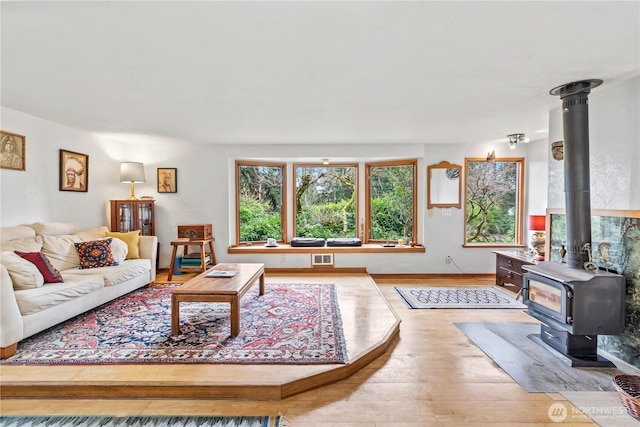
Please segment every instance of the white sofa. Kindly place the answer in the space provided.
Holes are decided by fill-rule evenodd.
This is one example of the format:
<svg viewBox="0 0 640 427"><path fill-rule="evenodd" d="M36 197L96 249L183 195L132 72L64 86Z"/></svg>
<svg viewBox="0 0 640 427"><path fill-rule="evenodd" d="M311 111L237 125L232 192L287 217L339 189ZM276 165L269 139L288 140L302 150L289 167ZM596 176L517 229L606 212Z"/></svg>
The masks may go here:
<svg viewBox="0 0 640 427"><path fill-rule="evenodd" d="M65 223L35 223L29 226L2 227L0 233L0 358L5 359L14 355L19 341L75 316L146 285L155 280L155 271L157 252L157 236L138 236L139 259L124 259L135 254L123 240L112 237L111 248L113 256L119 265L80 269L80 258L74 243L92 241L107 238L108 228L103 227L79 233L74 225ZM41 252L60 273L64 283L43 283L43 277L37 270L33 270L34 265L16 255L14 251L27 252Z"/></svg>

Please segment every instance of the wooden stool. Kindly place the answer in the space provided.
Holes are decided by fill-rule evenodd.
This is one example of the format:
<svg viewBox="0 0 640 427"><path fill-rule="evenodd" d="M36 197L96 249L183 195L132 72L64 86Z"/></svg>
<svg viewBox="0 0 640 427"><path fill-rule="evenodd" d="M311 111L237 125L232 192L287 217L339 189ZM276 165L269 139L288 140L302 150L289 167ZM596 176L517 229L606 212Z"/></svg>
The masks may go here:
<svg viewBox="0 0 640 427"><path fill-rule="evenodd" d="M207 266L205 250L205 245L208 244L211 258L211 264L213 265L217 264L214 251L213 242L214 238L208 238L204 239L181 239L170 242L173 247L171 261L169 268L168 281L171 281L174 271L182 271L185 269L179 268L174 268L178 246L183 246L183 256L187 254L188 246L200 246L201 272L205 271Z"/></svg>

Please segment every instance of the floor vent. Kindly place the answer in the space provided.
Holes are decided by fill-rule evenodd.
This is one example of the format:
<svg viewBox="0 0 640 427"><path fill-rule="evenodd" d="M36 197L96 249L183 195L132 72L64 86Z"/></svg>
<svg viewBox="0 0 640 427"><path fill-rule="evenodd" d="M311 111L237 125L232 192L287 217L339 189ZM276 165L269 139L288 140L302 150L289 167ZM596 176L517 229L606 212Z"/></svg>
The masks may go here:
<svg viewBox="0 0 640 427"><path fill-rule="evenodd" d="M312 254L311 257L311 261L312 266L321 265L333 265L334 261L333 254Z"/></svg>

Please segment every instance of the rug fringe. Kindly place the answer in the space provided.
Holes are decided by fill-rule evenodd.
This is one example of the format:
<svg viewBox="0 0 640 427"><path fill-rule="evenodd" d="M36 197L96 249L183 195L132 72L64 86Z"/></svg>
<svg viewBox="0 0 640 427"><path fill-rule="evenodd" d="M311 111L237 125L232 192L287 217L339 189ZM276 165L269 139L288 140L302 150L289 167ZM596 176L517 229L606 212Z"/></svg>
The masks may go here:
<svg viewBox="0 0 640 427"><path fill-rule="evenodd" d="M271 416L156 416L127 416L123 417L109 416L58 415L48 416L0 416L0 425L8 427L95 427L120 426L179 427L213 426L222 427L246 427L259 425L263 427L285 427L289 426L288 420L280 415L275 417ZM280 422L286 420L286 423Z"/></svg>

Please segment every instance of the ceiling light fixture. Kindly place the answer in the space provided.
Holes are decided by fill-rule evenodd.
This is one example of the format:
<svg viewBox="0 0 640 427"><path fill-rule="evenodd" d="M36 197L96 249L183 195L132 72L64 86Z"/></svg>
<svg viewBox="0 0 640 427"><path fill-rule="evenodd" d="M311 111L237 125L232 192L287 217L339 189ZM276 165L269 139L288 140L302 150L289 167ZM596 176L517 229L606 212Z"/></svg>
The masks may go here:
<svg viewBox="0 0 640 427"><path fill-rule="evenodd" d="M513 134L507 135L508 140L510 149L515 149L518 142L519 143L524 143L529 142L529 138L525 138L525 135L521 133L517 133L519 134Z"/></svg>
<svg viewBox="0 0 640 427"><path fill-rule="evenodd" d="M325 159L327 158L323 159L322 160L322 164L327 165L329 164L329 159Z"/></svg>

